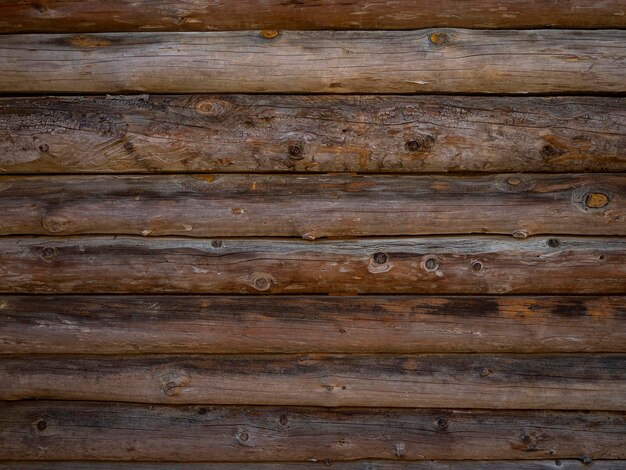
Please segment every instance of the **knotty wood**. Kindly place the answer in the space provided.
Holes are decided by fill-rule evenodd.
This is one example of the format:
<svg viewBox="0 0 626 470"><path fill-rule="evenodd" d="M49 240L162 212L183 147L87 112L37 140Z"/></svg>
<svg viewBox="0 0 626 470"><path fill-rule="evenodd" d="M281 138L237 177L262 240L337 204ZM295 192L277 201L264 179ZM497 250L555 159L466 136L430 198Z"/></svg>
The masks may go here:
<svg viewBox="0 0 626 470"><path fill-rule="evenodd" d="M487 409L551 409L626 410L626 354L598 355L473 355L324 355L308 354L304 355L118 356L5 356L0 363L0 400L40 399L116 401L122 402L245 405L363 406Z"/></svg>
<svg viewBox="0 0 626 470"><path fill-rule="evenodd" d="M623 438L625 420L623 413L593 412L410 410L402 409L340 409L272 407L147 406L130 404L30 401L0 404L0 459L27 460L147 460L190 461L281 461L378 459L405 460L440 459L496 459L579 458L585 454L592 459L625 459L626 442Z"/></svg>
<svg viewBox="0 0 626 470"><path fill-rule="evenodd" d="M264 29L409 29L437 26L495 28L559 27L590 28L625 27L624 4L618 0L559 0L547 2L540 0L517 0L502 2L491 0L473 0L470 8L458 1L444 0L436 3L420 0L369 1L366 5L358 1L339 1L307 2L271 0L230 0L215 2L188 0L163 4L147 0L113 0L106 2L99 0L49 0L32 2L23 0L3 5L3 15L0 21L0 32L33 32L162 31L186 31Z"/></svg>
<svg viewBox="0 0 626 470"><path fill-rule="evenodd" d="M510 237L476 237L453 237L347 240L314 242L270 239L240 239L218 240L173 238L111 237L80 237L60 238L0 237L0 292L9 293L325 293L528 293L623 294L626 290L626 238L533 237L521 240Z"/></svg>
<svg viewBox="0 0 626 470"><path fill-rule="evenodd" d="M252 463L190 463L102 462L93 461L63 462L14 462L0 463L0 469L21 470L120 470L135 469L158 470L281 470L293 469L310 470L330 469L349 470L589 470L589 463L584 463L580 460L494 461L414 461L410 462L386 461L367 461L333 462L328 460L314 462ZM593 470L623 470L626 461L620 460L592 460Z"/></svg>
<svg viewBox="0 0 626 470"><path fill-rule="evenodd" d="M156 93L231 92L422 93L426 92L483 93L617 93L626 92L626 30L491 30L432 29L412 31L337 31L309 32L287 31L272 39L266 39L254 31L195 33L122 33L79 35L0 35L0 93L106 93L134 91Z"/></svg>
<svg viewBox="0 0 626 470"><path fill-rule="evenodd" d="M440 172L445 171L507 172L528 171L556 172L597 171L626 171L626 99L594 97L549 97L359 96L277 96L239 95L153 96L142 95L123 97L37 97L0 99L0 172L34 173L256 171Z"/></svg>
<svg viewBox="0 0 626 470"><path fill-rule="evenodd" d="M626 297L567 296L563 297L420 297L348 296L332 297L310 296L253 297L237 296L30 296L0 296L0 354L123 354L146 353L296 353L319 352L369 353L411 353L428 352L451 353L502 352L516 353L548 352L626 352Z"/></svg>
<svg viewBox="0 0 626 470"><path fill-rule="evenodd" d="M33 234L77 234L180 235L200 237L247 236L297 236L307 239L326 237L415 235L470 233L537 234L563 233L585 235L626 235L626 177L612 174L544 175L508 175L466 177L436 176L261 175L59 176L0 177L0 235ZM600 204L589 202L595 193L609 199Z"/></svg>

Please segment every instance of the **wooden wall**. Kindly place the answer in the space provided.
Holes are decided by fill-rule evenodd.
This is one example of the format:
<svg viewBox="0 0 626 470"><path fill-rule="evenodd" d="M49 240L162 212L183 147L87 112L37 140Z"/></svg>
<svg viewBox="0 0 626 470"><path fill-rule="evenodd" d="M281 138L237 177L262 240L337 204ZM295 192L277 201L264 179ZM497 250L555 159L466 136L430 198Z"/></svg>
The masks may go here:
<svg viewBox="0 0 626 470"><path fill-rule="evenodd" d="M0 314L0 470L287 470L585 470L626 469L626 6L622 0L386 0L355 1L201 0L1 0L0 5Z"/></svg>

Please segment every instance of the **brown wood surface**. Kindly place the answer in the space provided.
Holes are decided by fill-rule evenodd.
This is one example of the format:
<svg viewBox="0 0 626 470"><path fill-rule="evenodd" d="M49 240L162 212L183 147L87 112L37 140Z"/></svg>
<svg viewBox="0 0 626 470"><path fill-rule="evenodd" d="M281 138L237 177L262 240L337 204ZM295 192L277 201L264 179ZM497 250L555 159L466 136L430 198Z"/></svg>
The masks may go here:
<svg viewBox="0 0 626 470"><path fill-rule="evenodd" d="M270 40L255 31L192 33L121 33L78 35L0 35L0 93L90 93L145 92L151 93L242 92L409 93L621 93L626 92L626 30L490 30L430 29L411 31L286 31Z"/></svg>
<svg viewBox="0 0 626 470"><path fill-rule="evenodd" d="M414 461L410 462L390 461L344 461L334 462L326 459L313 462L283 462L269 463L265 462L243 463L178 463L168 462L158 463L136 462L114 462L80 461L73 462L45 461L0 462L0 470L125 470L131 469L144 470L313 470L335 469L342 470L590 470L623 470L626 465L626 460L593 460L587 456L582 459L519 461L504 461L500 460L492 461Z"/></svg>
<svg viewBox="0 0 626 470"><path fill-rule="evenodd" d="M5 356L0 363L0 400L40 399L113 401L164 404L282 405L339 407L404 407L485 409L626 410L626 354L544 355L429 354L421 355L267 355L253 355L49 356Z"/></svg>
<svg viewBox="0 0 626 470"><path fill-rule="evenodd" d="M0 292L9 293L370 293L463 293L519 293L626 294L626 238L557 237L532 237L526 238L473 236L469 237L398 238L322 241L271 239L237 239L217 240L174 238L118 237L0 237Z"/></svg>
<svg viewBox="0 0 626 470"><path fill-rule="evenodd" d="M291 172L431 172L454 171L492 172L540 171L545 172L626 171L626 99L614 97L551 97L393 96L233 95L156 96L108 96L0 98L0 172L42 173L115 172Z"/></svg>
<svg viewBox="0 0 626 470"><path fill-rule="evenodd" d="M296 353L319 352L352 353L465 353L488 352L529 353L540 352L626 352L626 297L563 296L523 297L342 296L336 297L308 296L23 296L0 296L0 354L94 354L177 353Z"/></svg>
<svg viewBox="0 0 626 470"><path fill-rule="evenodd" d="M261 407L166 406L77 402L28 402L0 403L0 459L27 460L115 460L226 461L282 461L378 459L405 460L446 459L450 460L567 458L626 459L625 418L623 413L599 412L491 411L418 410L373 408L367 409L345 409Z"/></svg>
<svg viewBox="0 0 626 470"><path fill-rule="evenodd" d="M154 236L177 235L198 237L295 236L310 240L325 237L432 235L469 233L515 234L522 237L535 234L626 235L626 176L609 174L527 175L506 174L485 176L370 176L330 175L269 175L55 176L0 176L0 235L38 234L42 235L115 234Z"/></svg>
<svg viewBox="0 0 626 470"><path fill-rule="evenodd" d="M227 0L216 2L196 0L180 0L176 2L157 2L149 0L112 0L105 2L98 0L5 0L0 3L4 12L0 20L0 32L21 32L172 31L234 30L257 29L410 29L438 26L491 28L561 27L588 28L626 27L624 3L618 0L509 0L505 1L487 0L472 0L471 4L452 0L433 2L422 0L375 0L366 2L329 0L317 1L245 0Z"/></svg>

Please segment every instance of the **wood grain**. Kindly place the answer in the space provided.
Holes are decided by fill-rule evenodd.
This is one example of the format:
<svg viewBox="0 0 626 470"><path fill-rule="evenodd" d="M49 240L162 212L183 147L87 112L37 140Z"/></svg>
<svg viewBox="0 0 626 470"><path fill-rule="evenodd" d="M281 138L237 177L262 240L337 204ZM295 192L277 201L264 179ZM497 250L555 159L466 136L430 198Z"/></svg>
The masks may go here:
<svg viewBox="0 0 626 470"><path fill-rule="evenodd" d="M268 40L255 31L194 33L119 33L83 35L0 35L0 93L112 93L119 92L186 93L204 92L343 93L626 93L626 30L490 30L431 29L412 31L339 31L309 32L288 31Z"/></svg>
<svg viewBox="0 0 626 470"><path fill-rule="evenodd" d="M463 353L496 352L520 353L581 352L626 352L626 297L567 296L563 297L521 297L343 296L337 297L303 296L26 296L0 296L0 354L94 354L178 353L305 353L310 352L343 353Z"/></svg>
<svg viewBox="0 0 626 470"><path fill-rule="evenodd" d="M297 236L309 240L326 237L441 235L460 233L479 233L529 235L563 233L578 235L626 235L626 176L609 174L543 175L523 175L510 174L490 176L415 176L275 175L56 176L0 177L0 235L38 234L42 235L111 234L155 236L180 235L196 237Z"/></svg>
<svg viewBox="0 0 626 470"><path fill-rule="evenodd" d="M375 0L366 2L329 0L312 2L269 0L226 0L218 2L191 0L164 3L147 0L112 0L105 2L98 0L52 0L38 1L16 0L3 4L3 16L0 20L0 32L55 32L158 31L187 31L265 29L410 29L437 26L484 28L569 27L574 28L592 28L625 27L624 4L618 0L509 0L505 2L490 0L473 0L470 8L458 1L444 0L435 3L422 0Z"/></svg>
<svg viewBox="0 0 626 470"><path fill-rule="evenodd" d="M58 238L0 237L0 292L9 293L348 293L410 293L429 294L526 293L623 294L626 290L626 238L561 237L557 238L533 237L525 239L476 236L472 237L453 237L345 240L311 242L274 239L233 239L225 240L125 237L78 237Z"/></svg>
<svg viewBox="0 0 626 470"><path fill-rule="evenodd" d="M83 356L5 356L0 363L0 400L42 399L111 401L163 404L281 405L339 407L404 407L486 409L626 410L626 354L510 355L459 354L421 355L306 355L219 355Z"/></svg>
<svg viewBox="0 0 626 470"><path fill-rule="evenodd" d="M422 461L402 462L389 460L385 461L363 461L339 462L327 460L312 462L284 462L268 463L264 462L244 463L178 463L168 462L158 463L136 462L106 462L90 461L62 462L56 461L0 462L0 470L125 470L131 469L148 470L302 470L336 469L341 470L589 470L589 463L584 463L580 460L528 460L504 461L500 460L492 461ZM593 470L622 470L626 464L625 460L598 460L594 461L590 459L585 462L592 462Z"/></svg>
<svg viewBox="0 0 626 470"><path fill-rule="evenodd" d="M615 97L538 97L406 96L226 95L164 96L116 96L8 97L0 99L0 172L26 173L223 172L420 172L469 171L476 172L581 172L626 172L626 99Z"/></svg>
<svg viewBox="0 0 626 470"><path fill-rule="evenodd" d="M626 441L622 438L626 423L623 413L593 412L408 410L404 409L327 409L321 408L166 406L77 402L29 402L0 403L0 459L27 460L95 460L244 461L354 460L358 459L423 460L444 458L448 460L561 458L622 459L626 458Z"/></svg>

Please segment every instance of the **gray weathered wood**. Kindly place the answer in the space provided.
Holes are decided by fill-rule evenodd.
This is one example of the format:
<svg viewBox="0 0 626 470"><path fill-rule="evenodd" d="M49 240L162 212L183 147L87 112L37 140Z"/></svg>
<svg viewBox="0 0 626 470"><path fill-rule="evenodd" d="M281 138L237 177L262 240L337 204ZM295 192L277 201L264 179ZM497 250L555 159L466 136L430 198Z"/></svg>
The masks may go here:
<svg viewBox="0 0 626 470"><path fill-rule="evenodd" d="M398 355L306 355L225 355L89 356L6 356L0 362L0 400L46 399L61 400L86 400L164 404L282 405L339 407L407 407L485 409L626 410L626 354L584 355L486 355L482 354Z"/></svg>
<svg viewBox="0 0 626 470"><path fill-rule="evenodd" d="M405 296L263 296L13 296L0 296L0 354L124 354L147 353L298 353L319 352L352 353L451 353L502 352L516 353L549 352L626 352L626 297L556 296L459 297Z"/></svg>
<svg viewBox="0 0 626 470"><path fill-rule="evenodd" d="M309 32L288 31L268 40L256 31L193 33L122 33L79 35L0 35L0 93L94 93L133 92L164 93L225 92L423 93L427 92L486 93L626 93L626 30L492 30L433 29L412 31L335 31Z"/></svg>
<svg viewBox="0 0 626 470"><path fill-rule="evenodd" d="M0 459L27 460L157 460L202 462L211 461L285 461L378 459L405 460L445 459L450 460L566 458L626 459L626 441L623 434L626 423L623 413L598 412L496 411L472 411L397 409L342 409L271 407L167 406L108 403L27 401L0 403Z"/></svg>
<svg viewBox="0 0 626 470"><path fill-rule="evenodd" d="M564 96L558 97L387 96L241 95L141 96L0 97L0 172L49 173L200 172L204 171L237 172L297 171L302 172L431 172L454 171L491 172L530 172L626 171L626 98Z"/></svg>
<svg viewBox="0 0 626 470"><path fill-rule="evenodd" d="M389 293L463 293L518 293L623 294L626 290L626 238L557 237L532 237L526 238L473 236L468 237L398 238L323 241L268 239L233 239L223 240L129 237L0 237L0 292L9 293Z"/></svg>
<svg viewBox="0 0 626 470"><path fill-rule="evenodd" d="M307 239L330 237L433 235L464 233L514 234L518 236L563 233L575 235L626 235L626 176L609 174L543 175L523 175L510 174L489 176L421 176L275 175L55 176L0 176L0 235L38 234L42 235L115 234L154 236L179 235L199 237L297 236Z"/></svg>

